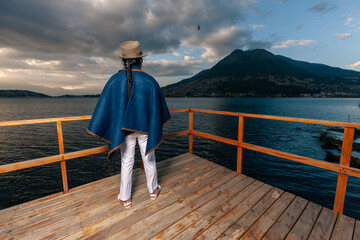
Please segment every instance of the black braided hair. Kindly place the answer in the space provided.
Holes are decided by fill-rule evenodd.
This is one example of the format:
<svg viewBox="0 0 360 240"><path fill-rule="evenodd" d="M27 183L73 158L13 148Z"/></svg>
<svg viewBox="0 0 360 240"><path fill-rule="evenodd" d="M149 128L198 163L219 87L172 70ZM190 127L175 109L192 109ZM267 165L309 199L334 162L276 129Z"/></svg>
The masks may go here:
<svg viewBox="0 0 360 240"><path fill-rule="evenodd" d="M128 97L130 98L131 91L132 87L132 75L131 70L133 65L140 66L141 64L141 59L143 58L137 58L135 59L123 59L124 66L126 70L126 73L128 85Z"/></svg>

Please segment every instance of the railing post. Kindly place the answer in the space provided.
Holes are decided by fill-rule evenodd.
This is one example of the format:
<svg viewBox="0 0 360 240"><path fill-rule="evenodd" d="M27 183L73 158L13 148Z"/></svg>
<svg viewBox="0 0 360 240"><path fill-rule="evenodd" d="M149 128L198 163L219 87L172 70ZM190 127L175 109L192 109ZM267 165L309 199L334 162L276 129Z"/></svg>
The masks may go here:
<svg viewBox="0 0 360 240"><path fill-rule="evenodd" d="M242 166L243 152L243 148L239 145L243 142L244 136L244 118L241 114L239 117L238 128L238 142L239 144L237 148L237 173L241 174L242 172Z"/></svg>
<svg viewBox="0 0 360 240"><path fill-rule="evenodd" d="M192 134L193 128L193 113L192 109L189 109L189 153L192 154L193 152L193 132Z"/></svg>
<svg viewBox="0 0 360 240"><path fill-rule="evenodd" d="M57 121L57 130L58 138L59 150L59 154L64 154L64 150L63 135L62 126L61 121ZM63 185L64 193L68 193L68 184L67 177L66 164L64 160L62 160L61 163L61 168Z"/></svg>
<svg viewBox="0 0 360 240"><path fill-rule="evenodd" d="M352 148L355 129L350 127L345 127L342 145L340 163L340 167L349 167L350 165ZM338 213L342 214L344 206L344 203L346 192L348 176L345 171L343 173L341 172L338 173L338 178L335 198L333 210Z"/></svg>

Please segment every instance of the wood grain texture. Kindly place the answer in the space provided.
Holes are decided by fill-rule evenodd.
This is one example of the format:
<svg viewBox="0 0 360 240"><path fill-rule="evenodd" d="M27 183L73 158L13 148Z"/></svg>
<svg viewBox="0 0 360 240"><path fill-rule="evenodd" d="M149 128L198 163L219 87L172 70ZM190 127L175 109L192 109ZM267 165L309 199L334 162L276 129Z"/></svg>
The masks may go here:
<svg viewBox="0 0 360 240"><path fill-rule="evenodd" d="M108 151L109 149L110 148L103 146L105 147L99 147L77 151L74 152L57 155L29 160L21 162L3 165L0 166L0 173L4 173L18 170L47 164L75 158L91 155Z"/></svg>
<svg viewBox="0 0 360 240"><path fill-rule="evenodd" d="M238 141L221 137L205 133L193 130L193 131L190 132L194 135L195 135L207 138L213 140L229 144L235 146L239 146Z"/></svg>
<svg viewBox="0 0 360 240"><path fill-rule="evenodd" d="M336 221L337 215L334 211L331 210L326 208L322 208L322 211L321 211L319 216L308 239L310 240L325 239L330 239Z"/></svg>
<svg viewBox="0 0 360 240"><path fill-rule="evenodd" d="M315 223L322 208L322 207L314 203L310 202L309 202L305 208L301 215L286 238L286 240L298 240L307 239Z"/></svg>
<svg viewBox="0 0 360 240"><path fill-rule="evenodd" d="M340 214L337 219L333 232L332 237L331 235L331 240L335 240L339 239L344 240L351 240L353 236L353 232L355 227L355 219L353 219L344 215Z"/></svg>
<svg viewBox="0 0 360 240"><path fill-rule="evenodd" d="M255 181L254 183L249 186L243 191L240 192L233 197L229 199L222 205L220 205L213 210L214 211L207 212L205 216L174 238L178 240L185 239L193 239L197 237L227 214L238 205L240 204L243 209L242 211L245 212L249 208L254 205L265 195L271 190L271 186L265 185L259 181Z"/></svg>
<svg viewBox="0 0 360 240"><path fill-rule="evenodd" d="M5 126L27 125L30 124L49 123L54 122L74 121L81 120L87 120L91 119L91 115L87 115L89 116L78 116L70 117L52 118L40 119L22 120L12 121L0 122L0 127Z"/></svg>
<svg viewBox="0 0 360 240"><path fill-rule="evenodd" d="M239 145L243 142L244 136L244 117L240 116L239 115L238 124L238 140L239 144L237 148L237 173L241 174L242 173L243 165L243 148Z"/></svg>
<svg viewBox="0 0 360 240"><path fill-rule="evenodd" d="M358 220L357 219L355 226L353 237L354 240L360 239L360 221Z"/></svg>
<svg viewBox="0 0 360 240"><path fill-rule="evenodd" d="M228 182L226 187L222 190L220 190L220 194L199 208L193 211L189 214L170 226L166 228L151 239L167 238L166 239L173 238L181 233L188 228L195 224L203 218L209 213L216 209L220 206L224 205L228 199L232 197L254 182L254 180L250 178L245 177L243 175L234 177Z"/></svg>
<svg viewBox="0 0 360 240"><path fill-rule="evenodd" d="M63 133L62 129L62 125L61 121L57 121L59 122L56 122L57 126L58 143L59 149L59 154L61 155L65 153L64 150ZM63 159L61 162L61 169L63 185L63 189L64 193L68 193L69 192L68 185L67 174L66 167L66 163Z"/></svg>
<svg viewBox="0 0 360 240"><path fill-rule="evenodd" d="M290 230L296 222L303 211L308 202L308 201L299 197L296 197L294 201L291 204L285 211L278 220L271 228L266 234L263 239L268 240L285 239L285 238Z"/></svg>
<svg viewBox="0 0 360 240"><path fill-rule="evenodd" d="M294 195L286 192L261 216L261 217L240 239L261 239L270 228L278 219L281 215L288 207L295 197ZM278 227L280 227L279 224Z"/></svg>
<svg viewBox="0 0 360 240"><path fill-rule="evenodd" d="M350 165L352 148L354 136L354 133L355 129L346 127L344 131L344 133L341 152L340 162L340 166L343 167L349 167ZM346 192L347 185L348 175L343 173L339 173L338 176L335 198L333 210L336 212L341 214L343 211Z"/></svg>
<svg viewBox="0 0 360 240"><path fill-rule="evenodd" d="M230 211L227 215L223 216L220 220L200 235L199 239L208 239L212 237L222 237L219 239L232 239L237 238L243 234L256 220L260 218L275 201L284 193L281 189L274 188L269 192L268 192L255 206L253 202L248 205L238 205Z"/></svg>
<svg viewBox="0 0 360 240"><path fill-rule="evenodd" d="M189 138L188 143L189 141L189 153L192 154L193 152L193 112L191 111L189 111L189 127L188 125Z"/></svg>
<svg viewBox="0 0 360 240"><path fill-rule="evenodd" d="M360 239L360 223L354 219L341 215L276 188L230 170L192 154L187 153L157 163L159 179L163 189L156 201L150 201L144 172L139 169L134 170L133 177L132 208L125 210L117 200L119 188L120 174L71 189L68 194L59 193L6 209L0 211L0 239L195 239L213 239L218 237L222 239L316 239Z"/></svg>

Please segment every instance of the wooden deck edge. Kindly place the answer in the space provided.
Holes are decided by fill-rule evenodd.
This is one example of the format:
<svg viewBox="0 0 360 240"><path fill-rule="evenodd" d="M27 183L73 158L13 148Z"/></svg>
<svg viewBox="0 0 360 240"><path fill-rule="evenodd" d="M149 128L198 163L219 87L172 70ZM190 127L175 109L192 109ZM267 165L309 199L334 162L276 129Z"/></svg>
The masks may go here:
<svg viewBox="0 0 360 240"><path fill-rule="evenodd" d="M50 200L57 198L62 197L65 195L67 195L62 192L58 192L58 193L51 194L47 196L35 199L19 204L6 208L0 210L0 219L4 213L5 215L7 210L8 211L15 211L19 209L19 207L25 208L28 205L33 205L37 203L41 203ZM107 177L91 182L69 189L69 193L73 193L79 191L84 188L86 188L90 185L95 183L98 184L108 180L110 178L114 178L119 177L119 173L111 176ZM186 153L161 161L159 161L159 164L165 163L171 161L177 160L193 154L187 153ZM133 170L135 171L140 171L140 167ZM192 155L196 158L198 156Z"/></svg>
<svg viewBox="0 0 360 240"><path fill-rule="evenodd" d="M360 239L360 221L335 212L288 192L231 170L219 164L190 153L186 153L158 162L159 182L164 188L155 205L149 198L145 176L140 168L134 169L133 198L133 207L129 210L124 210L116 200L120 174L107 177L73 188L68 194L58 193L0 210L0 239L59 239L115 239L136 238L155 239L163 237L165 239L214 239L274 239L315 239L319 238L330 239ZM243 187L237 186L246 183Z"/></svg>
<svg viewBox="0 0 360 240"><path fill-rule="evenodd" d="M160 167L157 168L162 172L167 162L171 161L175 164L171 164L172 167L176 166L179 167L187 165L189 161L197 160L201 159L201 160L206 161L205 159L202 159L196 156L195 155L183 154L184 155L177 156L173 158L162 161L159 162ZM78 198L79 191L75 191L75 193L73 192L69 194L64 194L62 195L64 199L60 198L62 197L58 197L55 199L50 199L48 200L49 196L45 197L48 201L54 200L59 201L59 200L65 202L64 206L61 202L56 202L56 206L54 206L53 210L58 212L57 208L67 208L67 205L77 205L76 202L82 202L82 200L80 199L73 199L72 196L77 196L76 198ZM78 187L78 189L82 189L83 188L85 189L95 183L106 183L106 187L110 186L109 185L109 184L114 185L113 180L119 177L119 174L110 177L98 180L99 181L89 183ZM141 177L137 179L141 181L143 180L143 184L145 187L145 176L140 169L137 169L139 177ZM26 215L33 215L35 216L33 211L29 212L25 212L26 208L25 207L24 214L25 214L22 221L28 221ZM7 221L7 220L3 218L1 222L6 222L6 223L11 225L11 223ZM16 214L16 218L18 220L21 215L22 214ZM176 161L183 158L186 157L185 161ZM118 193L112 193L114 199L116 199L116 194ZM52 215L51 214L50 219L56 217L56 215ZM45 202L41 201L36 204L45 204L43 203ZM45 207L48 211L50 206L42 206ZM199 165L205 164L198 161L199 164L195 164L197 165L201 164ZM30 204L29 201L28 203L23 203L26 205ZM27 206L27 208L34 207L32 206ZM17 225L18 224L22 223L17 221ZM136 184L135 183L134 188L136 188ZM30 202L37 202L36 200ZM38 212L42 210L37 209ZM12 210L10 214L14 213ZM12 216L8 216L11 217L11 218L15 216L15 215ZM109 200L110 203L113 200ZM65 214L60 212L59 214ZM76 193L77 195L73 195ZM83 193L81 194L85 194L87 193ZM145 194L145 189L144 192Z"/></svg>

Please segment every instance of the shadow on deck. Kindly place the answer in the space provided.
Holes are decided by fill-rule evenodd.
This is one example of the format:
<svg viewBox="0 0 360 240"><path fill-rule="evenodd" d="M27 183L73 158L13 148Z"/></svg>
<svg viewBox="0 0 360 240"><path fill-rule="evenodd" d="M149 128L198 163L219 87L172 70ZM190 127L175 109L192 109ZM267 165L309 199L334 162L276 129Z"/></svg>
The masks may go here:
<svg viewBox="0 0 360 240"><path fill-rule="evenodd" d="M153 239L217 239L300 239L360 239L360 222L313 203L294 195L235 172L209 161L188 153L158 163L159 180L163 190L155 201L150 200L142 170L136 168L133 175L133 207L126 211L117 201L120 177L117 175L81 186L73 189L67 194L60 193L19 205L0 211L0 239Z"/></svg>

